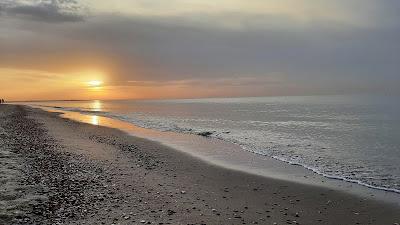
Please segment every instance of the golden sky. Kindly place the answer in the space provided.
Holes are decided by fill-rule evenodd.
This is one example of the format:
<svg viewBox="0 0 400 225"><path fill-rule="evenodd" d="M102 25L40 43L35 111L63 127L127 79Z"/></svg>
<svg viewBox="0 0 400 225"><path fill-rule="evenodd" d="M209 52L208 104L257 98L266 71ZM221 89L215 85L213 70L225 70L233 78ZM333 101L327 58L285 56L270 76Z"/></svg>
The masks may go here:
<svg viewBox="0 0 400 225"><path fill-rule="evenodd" d="M0 4L0 97L12 100L67 99L118 99L141 98L181 98L280 95L331 94L366 92L396 91L399 80L399 14L400 4L396 2L365 0L251 0L169 0L95 0L60 1L40 0L2 0Z"/></svg>

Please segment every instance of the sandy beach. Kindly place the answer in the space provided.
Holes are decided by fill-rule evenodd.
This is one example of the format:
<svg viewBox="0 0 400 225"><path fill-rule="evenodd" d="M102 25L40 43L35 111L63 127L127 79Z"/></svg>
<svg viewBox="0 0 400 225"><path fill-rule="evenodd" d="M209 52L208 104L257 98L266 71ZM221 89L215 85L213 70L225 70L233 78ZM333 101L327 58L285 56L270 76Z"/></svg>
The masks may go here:
<svg viewBox="0 0 400 225"><path fill-rule="evenodd" d="M217 167L186 154L155 142L131 136L119 130L76 122L66 119L60 118L58 114L22 106L10 105L0 105L0 188L0 224L342 224L400 224L400 209L397 205L365 199L346 193L325 188L268 178Z"/></svg>

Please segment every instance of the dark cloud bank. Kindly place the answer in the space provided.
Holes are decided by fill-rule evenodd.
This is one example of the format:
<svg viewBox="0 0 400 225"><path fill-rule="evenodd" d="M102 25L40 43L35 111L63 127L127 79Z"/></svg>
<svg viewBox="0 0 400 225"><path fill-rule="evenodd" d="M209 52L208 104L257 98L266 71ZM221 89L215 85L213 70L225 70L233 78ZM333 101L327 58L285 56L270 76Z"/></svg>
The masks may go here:
<svg viewBox="0 0 400 225"><path fill-rule="evenodd" d="M76 1L72 0L60 0L34 1L30 4L23 4L19 1L9 1L0 2L0 13L4 16L22 18L20 19L34 20L51 23L72 22L83 21L84 17L81 12L82 8Z"/></svg>

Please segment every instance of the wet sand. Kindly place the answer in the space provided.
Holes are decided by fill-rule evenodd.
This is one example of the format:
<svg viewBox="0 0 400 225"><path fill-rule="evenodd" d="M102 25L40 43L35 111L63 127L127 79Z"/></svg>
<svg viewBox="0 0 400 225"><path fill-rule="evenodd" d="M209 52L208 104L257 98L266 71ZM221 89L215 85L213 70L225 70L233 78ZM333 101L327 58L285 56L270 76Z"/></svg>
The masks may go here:
<svg viewBox="0 0 400 225"><path fill-rule="evenodd" d="M393 224L400 223L400 209L398 205L369 200L335 190L258 176L218 167L207 163L184 153L148 140L130 136L120 130L80 123L61 118L57 114L20 106L0 105L0 156L1 160L0 224L245 224Z"/></svg>

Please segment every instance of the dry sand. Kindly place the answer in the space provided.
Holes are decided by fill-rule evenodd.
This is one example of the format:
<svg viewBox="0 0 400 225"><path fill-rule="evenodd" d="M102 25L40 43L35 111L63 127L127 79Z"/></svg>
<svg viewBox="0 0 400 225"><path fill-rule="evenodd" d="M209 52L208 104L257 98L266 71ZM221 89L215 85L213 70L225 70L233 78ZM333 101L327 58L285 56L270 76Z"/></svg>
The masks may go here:
<svg viewBox="0 0 400 225"><path fill-rule="evenodd" d="M0 105L0 112L0 183L0 224L342 224L375 224L379 225L400 223L400 208L395 205L365 199L330 189L261 177L214 166L183 153L151 141L130 136L119 130L80 123L61 118L56 114L20 106Z"/></svg>

